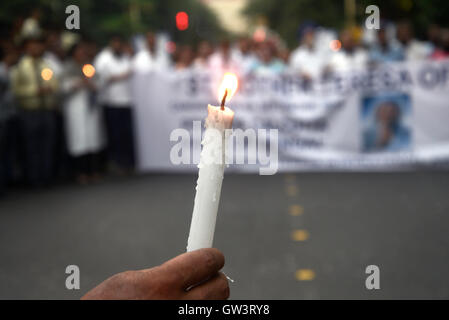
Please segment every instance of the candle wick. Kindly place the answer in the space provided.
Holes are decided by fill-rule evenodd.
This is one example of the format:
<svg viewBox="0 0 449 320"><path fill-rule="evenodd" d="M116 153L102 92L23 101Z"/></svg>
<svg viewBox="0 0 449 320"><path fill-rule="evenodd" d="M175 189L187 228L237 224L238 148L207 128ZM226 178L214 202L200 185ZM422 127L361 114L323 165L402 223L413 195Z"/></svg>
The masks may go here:
<svg viewBox="0 0 449 320"><path fill-rule="evenodd" d="M227 89L226 88L224 95L222 99L221 106L221 110L224 111L224 108L227 95L228 91L227 93Z"/></svg>

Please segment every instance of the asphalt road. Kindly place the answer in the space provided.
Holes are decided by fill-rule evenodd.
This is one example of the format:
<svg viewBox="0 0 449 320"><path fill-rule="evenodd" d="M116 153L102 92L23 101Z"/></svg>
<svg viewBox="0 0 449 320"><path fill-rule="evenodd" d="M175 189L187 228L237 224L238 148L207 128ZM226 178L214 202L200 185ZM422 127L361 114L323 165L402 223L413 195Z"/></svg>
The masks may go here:
<svg viewBox="0 0 449 320"><path fill-rule="evenodd" d="M332 299L449 298L449 172L417 172L413 173L321 173L279 174L272 176L240 175L225 175L215 238L215 246L223 251L227 259L224 271L236 281L231 284L231 299ZM15 191L0 200L0 299L77 299L89 289L112 274L129 269L139 269L157 265L185 250L192 209L196 175L146 175L128 178L110 178L98 185L83 187L73 185L61 186L38 192ZM69 291L65 287L65 267L72 264L78 265L81 272L81 289ZM365 267L376 264L380 270L380 290L367 290Z"/></svg>

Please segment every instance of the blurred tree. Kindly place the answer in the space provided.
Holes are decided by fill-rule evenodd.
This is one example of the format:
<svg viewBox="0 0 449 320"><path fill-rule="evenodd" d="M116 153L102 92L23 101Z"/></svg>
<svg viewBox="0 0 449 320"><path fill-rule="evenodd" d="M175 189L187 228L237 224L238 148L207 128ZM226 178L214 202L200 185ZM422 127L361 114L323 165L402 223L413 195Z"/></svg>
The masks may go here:
<svg viewBox="0 0 449 320"><path fill-rule="evenodd" d="M334 28L339 28L343 26L344 22L344 8L343 1L327 0L297 0L293 1L289 0L251 0L248 5L245 12L253 22L262 18L268 22L268 26L280 34L285 40L290 47L296 46L298 41L298 28L300 24L306 21L313 21L319 24Z"/></svg>
<svg viewBox="0 0 449 320"><path fill-rule="evenodd" d="M358 3L358 16L359 20L364 19L365 15L364 11L366 7L371 4L377 5L380 9L380 18L393 21L408 20L413 24L417 36L422 38L426 37L427 28L431 24L437 24L441 26L449 27L449 21L447 17L449 13L449 1L445 0L401 0L391 1L369 0L359 0Z"/></svg>
<svg viewBox="0 0 449 320"><path fill-rule="evenodd" d="M291 48L297 45L298 37L297 29L302 22L311 20L323 26L339 29L346 25L344 0L324 0L250 0L245 12L251 20L256 21L263 17L268 22L268 26L279 33L287 42ZM445 26L449 26L449 21L447 17L449 13L449 1L445 0L396 0L392 1L372 0L356 0L356 16L357 22L362 23L366 17L365 8L371 4L377 5L380 9L381 19L390 19L394 21L406 19L410 20L415 27L416 34L421 37L425 36L427 26L431 23L436 23Z"/></svg>
<svg viewBox="0 0 449 320"><path fill-rule="evenodd" d="M202 38L212 39L226 35L211 11L199 1L195 0L103 0L99 1L85 0L14 0L14 1L0 1L0 20L3 32L7 26L11 26L16 19L25 17L35 8L42 8L42 24L47 27L62 29L65 27L65 7L71 4L77 5L80 9L81 25L80 33L85 34L103 44L110 33L118 33L128 37L131 33L142 32L149 29L167 31L177 40L184 42L194 42ZM190 18L190 27L184 31L177 31L175 25L175 16L178 11L186 11Z"/></svg>

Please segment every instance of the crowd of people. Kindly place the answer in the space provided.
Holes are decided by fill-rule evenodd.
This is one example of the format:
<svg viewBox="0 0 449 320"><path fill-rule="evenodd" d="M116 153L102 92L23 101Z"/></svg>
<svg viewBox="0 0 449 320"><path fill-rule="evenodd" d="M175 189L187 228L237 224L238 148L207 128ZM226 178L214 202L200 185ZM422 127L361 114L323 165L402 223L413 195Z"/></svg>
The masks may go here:
<svg viewBox="0 0 449 320"><path fill-rule="evenodd" d="M100 50L95 42L66 31L42 30L39 24L39 13L34 13L28 19L12 26L10 36L1 40L0 91L0 190L4 190L7 185L19 183L32 187L46 186L59 178L74 177L79 184L87 184L100 180L103 174L111 172L122 175L133 173L135 163L133 117L132 76L137 72L157 71L162 72L182 72L186 70L209 70L221 75L226 71L234 71L240 75L253 74L257 75L278 74L287 71L312 80L329 73L396 61L413 61L425 59L445 59L449 57L449 30L433 25L429 27L426 42L415 39L411 23L383 24L378 31L361 33L354 28L342 30L338 36L312 23L304 23L299 30L299 46L290 52L281 39L274 33L264 28L257 29L252 36L243 37L234 42L226 40L216 44L203 40L194 46L159 40L154 32L148 32L138 41L128 41L117 35L111 36L107 46Z"/></svg>

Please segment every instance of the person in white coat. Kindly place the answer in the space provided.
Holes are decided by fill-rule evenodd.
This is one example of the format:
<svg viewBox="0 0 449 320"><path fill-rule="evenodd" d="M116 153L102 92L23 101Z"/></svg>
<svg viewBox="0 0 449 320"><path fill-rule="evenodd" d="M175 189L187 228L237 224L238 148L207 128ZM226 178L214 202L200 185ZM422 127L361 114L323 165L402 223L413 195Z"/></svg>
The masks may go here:
<svg viewBox="0 0 449 320"><path fill-rule="evenodd" d="M396 35L397 41L401 49L403 50L406 61L416 61L428 59L432 52L430 47L425 43L418 40L414 38L414 33L412 25L407 21L403 21L397 24Z"/></svg>
<svg viewBox="0 0 449 320"><path fill-rule="evenodd" d="M69 155L73 158L77 181L81 184L85 184L91 181L99 179L99 154L105 146L105 141L103 131L103 125L102 112L100 108L95 102L95 76L86 72L86 76L83 72L83 66L88 63L88 57L86 47L84 43L77 43L70 51L70 59L65 63L62 79L62 89L64 96L64 104L63 111L66 135L66 143Z"/></svg>
<svg viewBox="0 0 449 320"><path fill-rule="evenodd" d="M163 49L156 45L157 41L156 36L152 31L146 33L145 39L146 41L144 48L138 52L136 54L132 59L132 67L134 72L141 72L143 73L151 71L163 72L169 68L170 64L169 58L167 53Z"/></svg>
<svg viewBox="0 0 449 320"><path fill-rule="evenodd" d="M327 67L327 71L334 72L347 72L357 70L364 70L368 64L368 59L369 57L366 51L360 47L359 47L351 30L347 29L341 32L340 35L341 48L337 48L337 49L331 56Z"/></svg>
<svg viewBox="0 0 449 320"><path fill-rule="evenodd" d="M298 48L295 49L291 54L289 64L292 69L298 74L307 80L311 81L313 80L317 80L321 77L324 70L327 58L323 52L316 45L315 35L316 29L314 25L306 25L301 28L301 42Z"/></svg>
<svg viewBox="0 0 449 320"><path fill-rule="evenodd" d="M96 58L94 63L99 79L99 91L101 102L104 106L106 127L108 144L108 159L113 170L119 174L133 173L135 162L134 131L133 99L131 93L131 80L133 72L131 56L127 52L125 43L120 36L116 35L111 38L109 46L100 52Z"/></svg>

